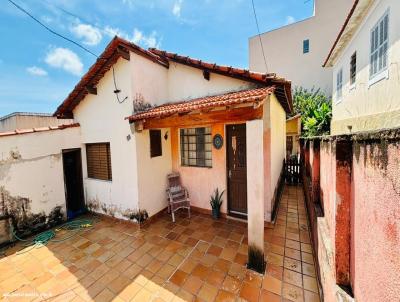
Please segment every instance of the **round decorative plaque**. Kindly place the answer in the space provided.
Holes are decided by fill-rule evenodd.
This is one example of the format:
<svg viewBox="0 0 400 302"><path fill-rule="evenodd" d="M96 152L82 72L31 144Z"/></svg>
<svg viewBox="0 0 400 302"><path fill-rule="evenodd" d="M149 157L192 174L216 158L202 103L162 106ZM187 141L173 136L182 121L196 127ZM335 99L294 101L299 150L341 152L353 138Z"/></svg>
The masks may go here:
<svg viewBox="0 0 400 302"><path fill-rule="evenodd" d="M216 134L215 136L214 134L213 140L213 144L214 148L219 149L221 149L223 145L223 139L221 135L220 134Z"/></svg>

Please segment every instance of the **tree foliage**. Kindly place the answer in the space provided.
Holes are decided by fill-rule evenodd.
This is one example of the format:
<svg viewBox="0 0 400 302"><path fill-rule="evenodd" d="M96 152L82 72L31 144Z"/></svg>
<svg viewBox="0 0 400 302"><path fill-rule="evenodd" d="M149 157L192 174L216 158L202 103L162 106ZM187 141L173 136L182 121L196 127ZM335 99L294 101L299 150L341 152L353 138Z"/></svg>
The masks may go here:
<svg viewBox="0 0 400 302"><path fill-rule="evenodd" d="M309 90L299 87L301 88L296 87L293 96L294 114L301 114L302 130L302 135L308 137L329 134L330 130L330 124L332 116L332 100L319 90L315 90L313 89Z"/></svg>

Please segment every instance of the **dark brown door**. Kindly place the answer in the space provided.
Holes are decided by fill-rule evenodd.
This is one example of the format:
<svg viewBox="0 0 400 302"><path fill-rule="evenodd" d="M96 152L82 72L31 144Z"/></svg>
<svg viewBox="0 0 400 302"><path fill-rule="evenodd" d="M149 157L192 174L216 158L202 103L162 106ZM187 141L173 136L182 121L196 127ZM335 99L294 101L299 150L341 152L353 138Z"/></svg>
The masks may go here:
<svg viewBox="0 0 400 302"><path fill-rule="evenodd" d="M67 218L71 219L85 212L85 208L84 195L82 174L81 155L81 149L76 149L72 150L63 150L63 161L64 175L66 202L67 214Z"/></svg>
<svg viewBox="0 0 400 302"><path fill-rule="evenodd" d="M227 125L227 163L228 185L228 210L230 215L234 216L238 216L242 218L247 218L247 173L246 150L246 124L240 124L238 125Z"/></svg>

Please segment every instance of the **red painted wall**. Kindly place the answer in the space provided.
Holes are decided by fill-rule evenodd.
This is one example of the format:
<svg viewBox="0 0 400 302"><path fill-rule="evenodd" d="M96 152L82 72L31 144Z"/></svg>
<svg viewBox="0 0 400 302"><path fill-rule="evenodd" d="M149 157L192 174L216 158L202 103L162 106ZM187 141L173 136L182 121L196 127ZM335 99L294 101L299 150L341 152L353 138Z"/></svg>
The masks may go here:
<svg viewBox="0 0 400 302"><path fill-rule="evenodd" d="M354 209L352 215L352 229L351 262L353 290L357 301L400 301L400 144L388 144L387 149L378 144L354 146L353 165L353 194Z"/></svg>
<svg viewBox="0 0 400 302"><path fill-rule="evenodd" d="M337 151L338 146L334 136L331 140L321 142L319 163L320 171L320 182L312 184L319 187L324 216L310 222L318 232L316 244L320 275L325 301L337 301L338 295L345 298L350 298L337 284L347 280L342 273L350 273L349 284L356 301L378 301L383 302L400 301L400 141L398 136L389 140L385 138L379 139L379 134L378 139L354 140L349 137L345 139L350 147L351 178L342 175L343 161L341 163ZM304 166L315 166L315 160L312 150L303 150ZM346 186L346 209L342 209L340 196L343 186ZM310 197L313 190L311 186L306 193ZM347 235L350 240L350 244L344 240Z"/></svg>

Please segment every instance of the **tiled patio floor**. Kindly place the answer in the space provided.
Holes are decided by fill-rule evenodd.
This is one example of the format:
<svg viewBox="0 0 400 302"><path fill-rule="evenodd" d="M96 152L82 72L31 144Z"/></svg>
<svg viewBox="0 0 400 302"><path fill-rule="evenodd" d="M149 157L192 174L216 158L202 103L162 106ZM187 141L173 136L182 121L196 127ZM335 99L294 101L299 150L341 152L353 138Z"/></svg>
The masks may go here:
<svg viewBox="0 0 400 302"><path fill-rule="evenodd" d="M42 300L73 301L243 301L319 301L317 286L302 192L300 187L286 187L284 192L275 226L267 226L265 230L265 249L267 261L267 270L264 276L249 271L244 266L247 259L247 235L246 224L230 220L215 221L206 215L194 214L190 220L182 213L177 219L177 224L170 223L170 217L166 215L148 225L145 229L139 230L133 225L102 219L91 229L67 241L56 243L51 243L44 247L34 249L22 254L17 254L16 250L21 250L21 245L6 250L6 256L0 260L0 292L6 301L38 301Z"/></svg>

